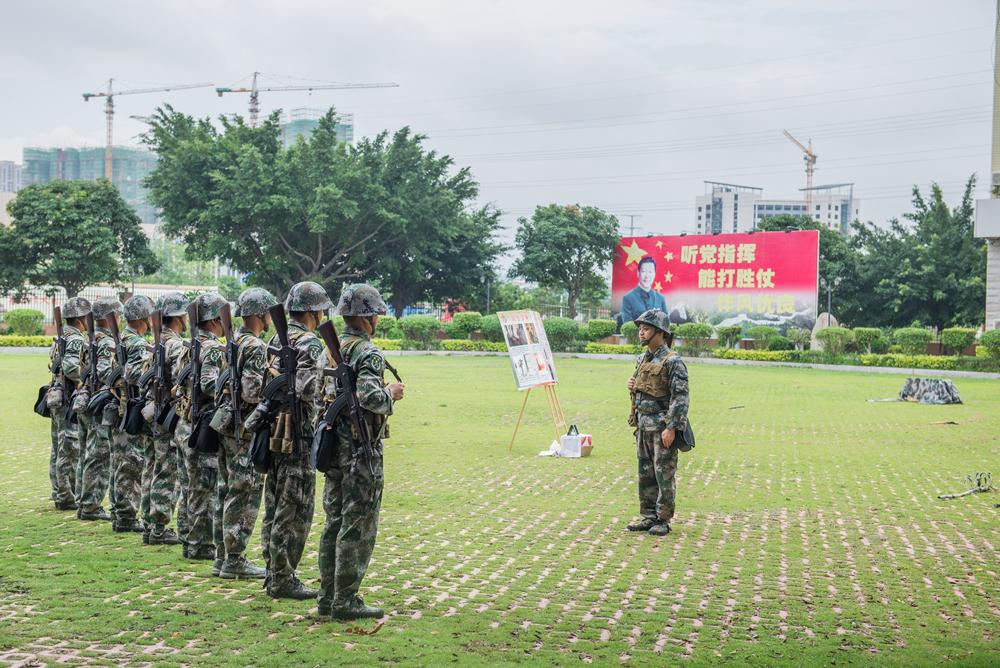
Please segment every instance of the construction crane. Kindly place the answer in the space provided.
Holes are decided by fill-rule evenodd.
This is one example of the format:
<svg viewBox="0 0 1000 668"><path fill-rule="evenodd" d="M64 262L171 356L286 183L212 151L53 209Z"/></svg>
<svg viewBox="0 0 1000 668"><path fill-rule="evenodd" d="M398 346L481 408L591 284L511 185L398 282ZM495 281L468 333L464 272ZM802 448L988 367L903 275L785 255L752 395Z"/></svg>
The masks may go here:
<svg viewBox="0 0 1000 668"><path fill-rule="evenodd" d="M250 93L249 118L251 127L256 127L259 114L259 92L263 91L274 92L327 90L334 89L358 89L398 87L398 84L389 82L364 84L344 83L316 84L284 86L270 86L262 87L258 86L258 78L262 73L254 72L252 76L252 82L251 87L234 88L224 87L216 87L216 93L220 97L227 93Z"/></svg>
<svg viewBox="0 0 1000 668"><path fill-rule="evenodd" d="M113 88L113 79L109 79L107 92L86 93L82 94L85 102L94 97L106 97L105 112L107 121L105 155L104 176L108 181L112 181L113 173L113 130L114 108L114 98L121 95L127 95L151 93L187 89L211 87L215 84L209 83L185 84L172 86L118 91Z"/></svg>
<svg viewBox="0 0 1000 668"><path fill-rule="evenodd" d="M813 178L817 156L812 150L811 139L808 140L808 145L804 145L786 130L782 130L785 136L803 151L806 173L805 203L806 207L806 214L813 219L812 202L812 194Z"/></svg>

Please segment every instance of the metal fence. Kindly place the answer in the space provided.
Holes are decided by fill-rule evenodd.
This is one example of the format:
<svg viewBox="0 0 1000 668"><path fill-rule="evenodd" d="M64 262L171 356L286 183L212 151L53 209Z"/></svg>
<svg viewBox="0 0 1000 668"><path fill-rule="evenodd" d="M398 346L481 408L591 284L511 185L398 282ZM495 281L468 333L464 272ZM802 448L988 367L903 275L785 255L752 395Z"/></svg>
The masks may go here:
<svg viewBox="0 0 1000 668"><path fill-rule="evenodd" d="M43 287L33 287L24 295L18 298L11 294L0 296L0 318L9 311L18 308L28 308L43 312L43 324L54 324L54 307L63 304L67 298L66 292L61 288L54 288L51 297L47 294L50 290ZM114 286L99 285L86 288L78 295L92 301L99 297L116 297L123 302L133 294L142 294L150 297L154 302L163 294L176 291L185 292L194 291L203 292L219 290L216 286L182 286L148 285L136 284L134 290L123 290Z"/></svg>

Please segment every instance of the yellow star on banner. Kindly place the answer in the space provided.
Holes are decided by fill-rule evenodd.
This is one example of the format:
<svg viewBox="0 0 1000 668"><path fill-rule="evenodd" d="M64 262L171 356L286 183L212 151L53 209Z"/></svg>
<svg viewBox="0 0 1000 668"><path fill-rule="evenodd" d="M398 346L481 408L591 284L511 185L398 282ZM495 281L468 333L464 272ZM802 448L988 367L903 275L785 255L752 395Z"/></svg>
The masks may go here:
<svg viewBox="0 0 1000 668"><path fill-rule="evenodd" d="M664 258L668 261L672 261L674 257L674 255L672 252L668 251L669 252L665 253Z"/></svg>
<svg viewBox="0 0 1000 668"><path fill-rule="evenodd" d="M664 276L664 280L668 283L672 282L673 274L670 271L666 272Z"/></svg>
<svg viewBox="0 0 1000 668"><path fill-rule="evenodd" d="M647 254L633 239L631 247L621 246L620 248L627 254L626 267L632 263L637 263Z"/></svg>
<svg viewBox="0 0 1000 668"><path fill-rule="evenodd" d="M657 292L662 291L662 285L660 282L656 282L653 287Z"/></svg>
<svg viewBox="0 0 1000 668"><path fill-rule="evenodd" d="M656 248L658 249L662 249L663 247L663 242L659 240L655 243Z"/></svg>

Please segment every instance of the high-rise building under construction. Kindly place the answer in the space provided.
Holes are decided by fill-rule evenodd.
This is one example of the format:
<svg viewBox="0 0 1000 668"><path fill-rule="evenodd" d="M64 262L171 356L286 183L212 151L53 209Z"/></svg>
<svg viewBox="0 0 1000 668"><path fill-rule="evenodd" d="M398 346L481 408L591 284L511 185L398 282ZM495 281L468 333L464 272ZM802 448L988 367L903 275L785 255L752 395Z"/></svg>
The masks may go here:
<svg viewBox="0 0 1000 668"><path fill-rule="evenodd" d="M101 148L25 148L23 152L23 167L22 176L23 186L44 183L57 179L80 180L96 180L104 177L104 162L105 150ZM156 166L157 160L156 155L143 150L115 146L113 150L113 182L124 200L134 208L144 224L156 224L157 212L154 206L148 202L148 192L142 182Z"/></svg>
<svg viewBox="0 0 1000 668"><path fill-rule="evenodd" d="M318 127L320 119L325 112L320 109L302 107L289 110L287 119L281 126L281 134L283 143L286 147L293 145L299 136L304 136L307 140L310 134ZM338 142L353 143L354 135L354 121L353 114L336 114L336 131Z"/></svg>

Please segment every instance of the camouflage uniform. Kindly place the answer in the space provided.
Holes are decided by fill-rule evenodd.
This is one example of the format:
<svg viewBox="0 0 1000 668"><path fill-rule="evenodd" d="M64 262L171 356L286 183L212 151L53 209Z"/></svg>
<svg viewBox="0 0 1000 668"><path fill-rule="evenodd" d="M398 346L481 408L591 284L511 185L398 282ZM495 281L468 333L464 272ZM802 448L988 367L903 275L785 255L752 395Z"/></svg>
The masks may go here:
<svg viewBox="0 0 1000 668"><path fill-rule="evenodd" d="M355 438L348 420L342 417L335 423L337 447L332 468L326 472L323 499L326 521L319 548L321 590L318 600L320 612L346 618L362 616L381 616L382 610L365 607L358 597L358 592L369 563L376 540L383 485L383 437L388 437L387 418L393 411L393 400L384 380L385 362L383 354L366 332L347 326L340 342L345 363L355 371L357 395L373 438L371 468L356 455L360 447ZM388 311L378 292L366 285L353 285L344 290L338 306L338 314L351 316L383 315ZM357 612L364 609L372 610L369 614ZM354 613L345 615L345 609Z"/></svg>
<svg viewBox="0 0 1000 668"><path fill-rule="evenodd" d="M151 434L145 433L131 435L116 427L112 435L112 448L116 462L114 474L115 502L113 511L116 531L143 530L137 519L142 504L142 482L146 454L151 448ZM123 373L123 390L119 405L119 418L125 414L127 399L137 393L136 384L146 368L150 353L145 338L129 324L121 335L121 341L126 357ZM130 322L147 320L154 308L152 301L144 295L136 295L129 299L124 306L124 318Z"/></svg>
<svg viewBox="0 0 1000 668"><path fill-rule="evenodd" d="M149 490L149 503L148 520L152 527L149 540L150 544L175 544L181 541L166 527L170 522L174 506L178 499L178 466L181 456L180 445L176 437L156 421L152 423L153 439L153 459ZM185 349L184 340L173 328L163 325L161 329L161 343L164 347L165 364L169 370L174 367ZM188 302L180 292L172 292L162 295L157 302L157 309L163 317L184 318ZM178 529L182 522L178 516Z"/></svg>
<svg viewBox="0 0 1000 668"><path fill-rule="evenodd" d="M665 429L674 429L678 436L686 426L689 398L687 369L679 355L664 344L657 349L643 353L638 357L633 377L636 381L633 401L635 434L637 443L639 504L643 521L629 528L633 530L650 529L658 524L667 526L661 533L669 532L669 524L675 513L675 475L677 467L678 447L664 448L660 436ZM666 314L658 309L651 309L638 317L635 322L649 324L666 332L669 324Z"/></svg>
<svg viewBox="0 0 1000 668"><path fill-rule="evenodd" d="M263 578L266 571L249 563L244 555L258 517L264 481L263 476L254 469L249 454L252 433L240 427L238 437L235 422L220 433L219 470L220 503L216 511L215 523L217 543L221 540L225 556L220 576L227 579L244 577ZM240 378L241 415L246 416L260 403L267 366L267 344L250 329L243 327L235 334L237 368L230 371ZM239 296L235 316L266 318L269 308L278 302L266 289L249 288ZM231 408L233 385L227 384L225 401Z"/></svg>
<svg viewBox="0 0 1000 668"><path fill-rule="evenodd" d="M87 433L86 454L82 470L82 490L79 515L82 519L109 519L102 506L105 495L108 491L111 443L110 426L105 424L104 414L89 416L90 426ZM95 327L96 360L97 376L94 386L99 391L107 388L107 381L114 364L114 342L109 329L102 327ZM117 318L122 309L121 303L115 298L97 298L93 304L93 314L95 319L100 320L112 317Z"/></svg>
<svg viewBox="0 0 1000 668"><path fill-rule="evenodd" d="M218 560L219 555L214 544L213 520L217 502L218 466L217 455L201 452L187 445L194 426L191 421L191 382L198 382L202 397L199 411L209 408L215 393L215 381L221 369L222 351L222 345L211 332L198 328L196 336L201 346L200 362L204 365L209 365L209 370L203 367L201 376L175 388L181 395L177 436L184 454L188 485L186 491L186 514L187 534L180 536L186 545L186 556L195 559ZM205 313L206 307L223 299L213 292L198 297L199 313ZM188 351L180 356L173 377L177 377L190 355ZM201 316L203 321L212 318Z"/></svg>
<svg viewBox="0 0 1000 668"><path fill-rule="evenodd" d="M79 471L81 440L86 438L86 426L80 424L78 416L74 413L68 421L65 416L66 408L75 402L75 390L82 384L87 342L81 330L65 324L61 333L65 341L65 356L60 360L58 343L54 344L50 357L52 369L60 368L66 379L61 405L52 411L52 417L58 431L58 449L55 459L55 501L58 508L65 509L77 509L80 489ZM91 305L86 299L76 297L67 300L62 309L64 319L82 317L91 312ZM59 375L55 374L55 384L60 382Z"/></svg>
<svg viewBox="0 0 1000 668"><path fill-rule="evenodd" d="M315 500L315 475L310 462L311 442L314 427L322 407L322 375L326 360L320 339L300 323L290 320L288 330L289 344L297 350L296 390L302 414L297 418L299 441L291 444L291 453L273 452L276 440L272 441L272 458L265 485L265 514L261 532L268 572L265 588L272 597L312 598L317 591L305 589L295 574L312 524ZM285 311L323 311L333 306L323 287L311 282L301 282L291 288L285 304Z"/></svg>

